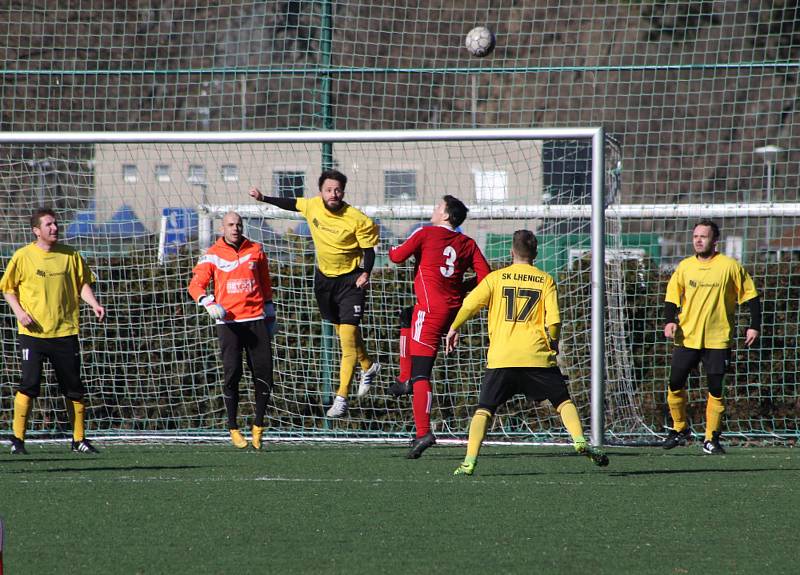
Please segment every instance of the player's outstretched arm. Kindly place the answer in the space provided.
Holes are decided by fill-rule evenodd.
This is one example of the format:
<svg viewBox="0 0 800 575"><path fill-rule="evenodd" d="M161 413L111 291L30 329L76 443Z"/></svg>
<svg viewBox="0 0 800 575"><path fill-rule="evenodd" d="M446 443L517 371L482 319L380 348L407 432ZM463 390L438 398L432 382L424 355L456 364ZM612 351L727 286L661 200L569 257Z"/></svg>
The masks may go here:
<svg viewBox="0 0 800 575"><path fill-rule="evenodd" d="M248 193L251 197L257 201L263 201L264 196L258 188L254 186L251 186L248 191Z"/></svg>
<svg viewBox="0 0 800 575"><path fill-rule="evenodd" d="M292 211L299 211L297 208L297 203L295 198L272 197L264 195L259 189L252 185L248 191L250 196L258 201L265 202L285 210Z"/></svg>

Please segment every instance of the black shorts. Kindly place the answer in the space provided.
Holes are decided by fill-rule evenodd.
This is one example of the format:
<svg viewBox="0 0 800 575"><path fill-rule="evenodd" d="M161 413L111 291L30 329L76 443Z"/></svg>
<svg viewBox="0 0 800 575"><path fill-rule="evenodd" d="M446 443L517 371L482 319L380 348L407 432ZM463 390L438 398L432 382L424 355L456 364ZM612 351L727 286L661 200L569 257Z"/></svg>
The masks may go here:
<svg viewBox="0 0 800 575"><path fill-rule="evenodd" d="M486 409L494 413L496 409L515 395L524 394L528 400L537 401L548 399L555 408L570 398L565 378L558 367L519 367L517 368L508 368L486 369L479 397L479 407Z"/></svg>
<svg viewBox="0 0 800 575"><path fill-rule="evenodd" d="M43 364L44 359L49 360L55 372L60 393L73 400L81 400L85 394L85 389L80 376L81 362L79 341L77 335L53 338L40 338L19 334L18 341L21 357L21 364L22 380L17 390L30 397L38 397L40 393Z"/></svg>
<svg viewBox="0 0 800 575"><path fill-rule="evenodd" d="M338 325L342 324L359 325L364 314L366 297L366 289L355 287L356 279L365 271L358 268L350 273L335 277L328 277L321 273L318 268L315 269L314 290L320 312L324 319Z"/></svg>
<svg viewBox="0 0 800 575"><path fill-rule="evenodd" d="M697 367L702 362L706 374L713 375L722 375L726 373L731 359L731 349L695 349L679 346L675 346L672 355L671 368L674 372L688 375L691 370Z"/></svg>

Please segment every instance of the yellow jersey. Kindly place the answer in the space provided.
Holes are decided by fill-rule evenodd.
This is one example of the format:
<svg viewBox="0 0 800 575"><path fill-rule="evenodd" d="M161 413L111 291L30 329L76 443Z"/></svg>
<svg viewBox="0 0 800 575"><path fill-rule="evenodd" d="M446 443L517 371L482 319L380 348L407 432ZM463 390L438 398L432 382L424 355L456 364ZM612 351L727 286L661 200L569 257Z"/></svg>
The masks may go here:
<svg viewBox="0 0 800 575"><path fill-rule="evenodd" d="M726 349L731 347L736 304L742 304L758 296L753 280L737 260L718 253L708 261L701 261L695 255L682 260L669 280L666 292L666 301L674 304L681 310L678 317L679 328L675 336L675 344L681 346L694 349Z"/></svg>
<svg viewBox="0 0 800 575"><path fill-rule="evenodd" d="M555 283L549 274L529 264L514 264L488 274L466 298L452 325L453 330L457 328L484 307L488 307L488 327L490 342L486 366L491 369L513 367L553 367L557 365L555 351L551 348L547 327L561 322Z"/></svg>
<svg viewBox="0 0 800 575"><path fill-rule="evenodd" d="M324 275L330 277L337 277L353 271L358 267L363 253L363 249L375 247L379 242L378 227L370 218L357 209L347 204L336 212L328 211L321 197L318 196L310 199L296 198L296 209L306 217L316 249L317 266Z"/></svg>
<svg viewBox="0 0 800 575"><path fill-rule="evenodd" d="M13 255L0 281L0 290L4 293L12 293L16 295L22 308L30 314L35 321L33 325L26 327L18 323L19 333L40 338L51 338L77 335L79 331L79 315L80 293L84 285L95 283L95 277L77 250L66 245L56 243L50 251L41 250L34 242L17 250Z"/></svg>

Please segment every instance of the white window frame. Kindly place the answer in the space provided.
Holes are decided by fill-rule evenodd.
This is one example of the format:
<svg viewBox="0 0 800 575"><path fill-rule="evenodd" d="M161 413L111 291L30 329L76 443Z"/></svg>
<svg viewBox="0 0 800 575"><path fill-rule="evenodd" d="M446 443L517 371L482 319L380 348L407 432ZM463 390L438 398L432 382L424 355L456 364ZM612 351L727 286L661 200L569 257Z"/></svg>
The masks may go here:
<svg viewBox="0 0 800 575"><path fill-rule="evenodd" d="M504 170L485 170L477 168L473 170L473 178L475 191L476 201L482 204L496 204L505 203L508 199L509 184L508 177L508 172Z"/></svg>
<svg viewBox="0 0 800 575"><path fill-rule="evenodd" d="M383 197L385 202L390 203L416 203L418 195L418 170L414 168L383 168ZM401 176L413 176L413 185L411 190L407 197L402 197L406 194L402 193L397 195L390 194L390 189L405 188L402 182L398 185L389 186L388 178L389 174Z"/></svg>

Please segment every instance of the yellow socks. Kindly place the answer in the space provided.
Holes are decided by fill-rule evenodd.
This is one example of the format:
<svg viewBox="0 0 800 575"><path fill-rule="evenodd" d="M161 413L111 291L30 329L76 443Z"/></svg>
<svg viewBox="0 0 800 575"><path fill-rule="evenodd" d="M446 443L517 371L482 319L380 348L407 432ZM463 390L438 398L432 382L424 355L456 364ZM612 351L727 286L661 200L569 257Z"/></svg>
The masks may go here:
<svg viewBox="0 0 800 575"><path fill-rule="evenodd" d="M341 324L338 330L342 354L341 358L340 373L340 385L336 394L341 397L347 398L349 394L349 389L354 372L358 355L357 347L358 333L358 326L346 324Z"/></svg>
<svg viewBox="0 0 800 575"><path fill-rule="evenodd" d="M673 423L673 429L677 431L682 431L686 429L688 425L686 416L688 399L688 393L685 388L677 391L668 390L667 401L672 419Z"/></svg>
<svg viewBox="0 0 800 575"><path fill-rule="evenodd" d="M566 400L557 407L557 411L559 414L565 427L569 433L574 443L581 441L585 442L581 421L576 407L571 400Z"/></svg>
<svg viewBox="0 0 800 575"><path fill-rule="evenodd" d="M14 436L24 441L25 436L27 421L32 405L32 398L24 394L17 392L14 399L14 411L12 428Z"/></svg>
<svg viewBox="0 0 800 575"><path fill-rule="evenodd" d="M725 410L725 408L722 402L722 397L716 398L709 393L707 397L706 414L706 422L705 441L711 441L714 432L718 432L721 428L722 417Z"/></svg>
<svg viewBox="0 0 800 575"><path fill-rule="evenodd" d="M78 401L65 398L66 407L73 430L73 441L82 441L85 437L85 404L80 400Z"/></svg>
<svg viewBox="0 0 800 575"><path fill-rule="evenodd" d="M472 418L469 430L467 451L465 459L465 463L474 463L477 459L481 446L483 440L487 431L488 425L492 418L492 414L487 410L482 408L478 408Z"/></svg>
<svg viewBox="0 0 800 575"><path fill-rule="evenodd" d="M360 328L356 325L356 346L357 360L361 367L362 371L366 372L372 366L373 362L371 358L367 354L366 347L361 334Z"/></svg>

